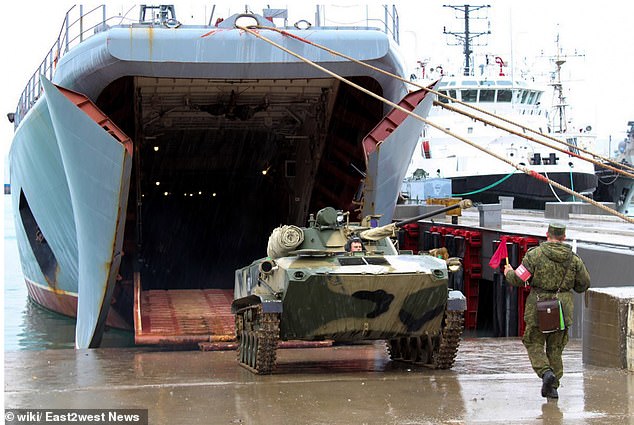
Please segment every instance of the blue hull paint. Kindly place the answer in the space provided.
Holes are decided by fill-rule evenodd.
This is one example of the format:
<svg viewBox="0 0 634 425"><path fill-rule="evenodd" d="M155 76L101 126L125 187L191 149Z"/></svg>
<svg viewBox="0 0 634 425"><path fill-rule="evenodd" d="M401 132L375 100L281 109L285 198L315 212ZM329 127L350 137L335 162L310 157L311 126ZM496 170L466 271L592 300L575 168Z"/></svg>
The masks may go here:
<svg viewBox="0 0 634 425"><path fill-rule="evenodd" d="M101 339L101 328L105 321L120 262L131 169L131 157L124 146L68 99L48 81L44 80L45 95L49 104L52 121L65 169L73 208L73 217L76 227L79 269L78 274L78 295L76 343L78 348L98 346Z"/></svg>
<svg viewBox="0 0 634 425"><path fill-rule="evenodd" d="M12 179L14 183L13 206L16 213L16 234L25 277L40 285L78 296L76 343L77 348L95 347L99 345L120 260L123 226L121 216L125 214L131 165L131 159L124 147L68 99L48 81L43 79L44 95L17 131L11 151ZM43 271L44 261L35 254L34 244L49 245L54 271L48 274ZM24 212L27 208L35 219L37 227L25 228ZM40 232L43 237L33 235Z"/></svg>
<svg viewBox="0 0 634 425"><path fill-rule="evenodd" d="M16 131L10 153L13 210L15 215L16 234L23 272L26 278L43 285L53 286L64 291L76 294L78 289L78 250L75 224L65 169L55 135L46 98L42 97L36 103L25 122ZM27 235L23 220L20 217L20 196L22 192L28 206L36 218L40 229L57 260L58 270L56 282L47 282L28 240L34 235Z"/></svg>

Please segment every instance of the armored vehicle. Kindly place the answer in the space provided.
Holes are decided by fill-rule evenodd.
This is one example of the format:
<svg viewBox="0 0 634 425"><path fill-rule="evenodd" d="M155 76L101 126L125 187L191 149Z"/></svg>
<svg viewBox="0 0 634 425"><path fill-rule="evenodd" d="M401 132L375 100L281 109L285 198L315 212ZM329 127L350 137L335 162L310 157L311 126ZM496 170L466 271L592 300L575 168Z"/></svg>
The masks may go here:
<svg viewBox="0 0 634 425"><path fill-rule="evenodd" d="M403 221L373 228L376 217L365 218L360 224L348 223L347 215L328 207L311 216L307 227L282 226L274 230L269 239L266 257L236 271L234 301L231 308L236 318L236 335L239 342L238 359L241 365L258 374L271 373L275 366L278 340L354 342L369 340L385 340L390 358L445 369L453 365L462 330L466 300L461 292L448 289L448 274L456 259L447 260L430 255L418 255L399 253L391 239L404 224L441 213L456 205ZM345 249L353 238L362 243L363 251L349 252ZM464 208L472 205L466 200L459 205Z"/></svg>

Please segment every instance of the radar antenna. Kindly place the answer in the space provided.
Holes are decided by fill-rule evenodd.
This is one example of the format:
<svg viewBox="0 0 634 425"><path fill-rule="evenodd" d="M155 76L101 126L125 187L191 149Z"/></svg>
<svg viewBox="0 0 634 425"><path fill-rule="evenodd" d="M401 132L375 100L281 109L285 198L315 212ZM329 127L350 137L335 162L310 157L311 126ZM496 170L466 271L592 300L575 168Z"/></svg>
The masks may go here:
<svg viewBox="0 0 634 425"><path fill-rule="evenodd" d="M473 52L471 48L473 44L473 40L483 35L487 35L491 34L489 21L487 31L481 32L474 32L470 30L470 13L486 8L490 8L490 5L483 5L473 6L466 4L461 6L449 5L443 5L443 7L449 7L461 13L462 13L464 22L464 32L455 32L447 31L445 26L443 29L443 34L455 37L458 41L457 43L448 45L463 45L464 49L465 63L463 75L467 76L472 75L472 69L473 71L471 56ZM476 19L483 19L481 18L473 18Z"/></svg>

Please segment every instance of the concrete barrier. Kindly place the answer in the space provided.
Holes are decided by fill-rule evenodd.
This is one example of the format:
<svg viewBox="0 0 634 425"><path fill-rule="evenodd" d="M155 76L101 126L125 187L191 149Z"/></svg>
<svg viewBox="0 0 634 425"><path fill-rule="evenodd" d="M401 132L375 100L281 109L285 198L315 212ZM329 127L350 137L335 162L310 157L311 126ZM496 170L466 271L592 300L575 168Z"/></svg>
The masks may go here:
<svg viewBox="0 0 634 425"><path fill-rule="evenodd" d="M484 204L478 206L479 216L479 226L487 228L501 228L502 223L501 214L502 208L501 204Z"/></svg>
<svg viewBox="0 0 634 425"><path fill-rule="evenodd" d="M584 363L606 367L614 367L634 370L634 287L615 287L591 289L587 292L587 304L584 310L582 352L582 359Z"/></svg>
<svg viewBox="0 0 634 425"><path fill-rule="evenodd" d="M514 207L514 197L504 196L499 196L498 198L502 209L513 209Z"/></svg>

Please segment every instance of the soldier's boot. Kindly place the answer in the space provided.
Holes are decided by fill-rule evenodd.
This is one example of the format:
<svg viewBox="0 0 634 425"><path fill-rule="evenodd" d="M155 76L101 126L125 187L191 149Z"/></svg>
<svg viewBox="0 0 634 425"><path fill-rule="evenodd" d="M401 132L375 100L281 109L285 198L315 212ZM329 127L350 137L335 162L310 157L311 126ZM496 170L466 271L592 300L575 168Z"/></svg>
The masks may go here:
<svg viewBox="0 0 634 425"><path fill-rule="evenodd" d="M542 379L543 383L542 387L541 392L542 397L554 398L558 398L558 394L556 388L553 386L556 382L556 378L552 370L548 370L543 374Z"/></svg>
<svg viewBox="0 0 634 425"><path fill-rule="evenodd" d="M549 399L558 399L558 392L556 388L555 387L551 387L550 391L547 393L546 397Z"/></svg>

